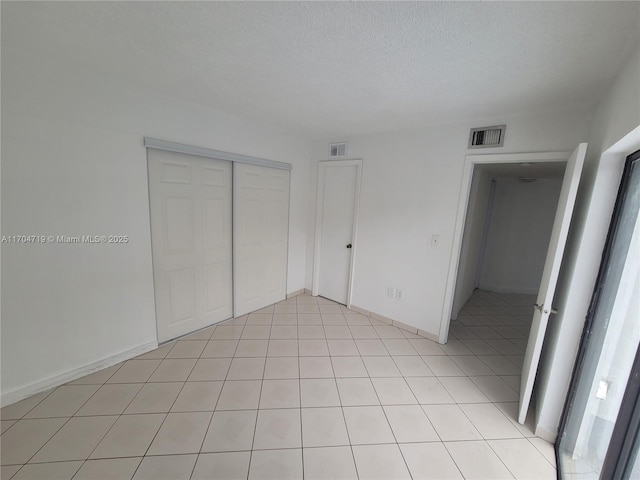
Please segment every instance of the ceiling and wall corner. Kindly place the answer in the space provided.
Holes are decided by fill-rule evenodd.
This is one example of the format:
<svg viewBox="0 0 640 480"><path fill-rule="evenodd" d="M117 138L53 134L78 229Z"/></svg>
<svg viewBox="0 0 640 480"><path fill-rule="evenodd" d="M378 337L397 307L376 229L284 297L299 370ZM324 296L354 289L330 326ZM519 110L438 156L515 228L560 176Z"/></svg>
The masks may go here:
<svg viewBox="0 0 640 480"><path fill-rule="evenodd" d="M590 112L633 48L638 3L273 2L1 2L3 234L131 234L132 242L118 249L76 250L58 248L2 249L2 392L25 391L88 364L152 342L155 337L146 162L142 137L147 136L292 163L288 291L310 288L317 160L327 158L329 142L348 141L350 158L363 158L361 239L355 273L354 304L434 333L438 331L458 191L470 127L508 124L504 152L572 149L589 136ZM408 298L391 306L378 297L378 287L389 279L406 290ZM424 245L432 234L442 235L437 250Z"/></svg>

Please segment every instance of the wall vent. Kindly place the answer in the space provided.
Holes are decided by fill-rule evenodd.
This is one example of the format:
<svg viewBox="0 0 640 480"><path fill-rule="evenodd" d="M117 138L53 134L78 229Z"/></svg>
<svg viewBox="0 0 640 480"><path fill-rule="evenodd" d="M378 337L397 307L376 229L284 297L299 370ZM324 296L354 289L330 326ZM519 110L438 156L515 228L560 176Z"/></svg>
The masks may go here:
<svg viewBox="0 0 640 480"><path fill-rule="evenodd" d="M476 128L471 129L469 139L468 149L478 148L499 147L503 147L506 125L501 125L499 126L495 126Z"/></svg>
<svg viewBox="0 0 640 480"><path fill-rule="evenodd" d="M330 144L329 151L329 158L343 158L347 156L347 145L346 141L341 143L334 143Z"/></svg>

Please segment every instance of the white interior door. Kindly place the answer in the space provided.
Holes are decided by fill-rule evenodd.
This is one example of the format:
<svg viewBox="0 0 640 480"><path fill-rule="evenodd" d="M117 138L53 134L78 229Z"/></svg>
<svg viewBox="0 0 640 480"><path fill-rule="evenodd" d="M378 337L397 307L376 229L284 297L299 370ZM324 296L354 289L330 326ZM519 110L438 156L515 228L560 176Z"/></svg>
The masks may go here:
<svg viewBox="0 0 640 480"><path fill-rule="evenodd" d="M313 295L319 295L345 305L350 305L350 285L355 245L355 226L361 161L330 161L319 163L317 220L315 273Z"/></svg>
<svg viewBox="0 0 640 480"><path fill-rule="evenodd" d="M530 402L546 329L551 312L552 304L569 228L587 146L587 143L581 143L568 159L552 231L535 308L522 370L519 411L518 422L524 423Z"/></svg>
<svg viewBox="0 0 640 480"><path fill-rule="evenodd" d="M148 155L152 243L158 341L163 342L229 318L233 316L232 293L232 169L231 162L149 148Z"/></svg>
<svg viewBox="0 0 640 480"><path fill-rule="evenodd" d="M248 164L234 163L234 280L235 316L239 316L286 299L286 290L289 204L289 183L290 171Z"/></svg>

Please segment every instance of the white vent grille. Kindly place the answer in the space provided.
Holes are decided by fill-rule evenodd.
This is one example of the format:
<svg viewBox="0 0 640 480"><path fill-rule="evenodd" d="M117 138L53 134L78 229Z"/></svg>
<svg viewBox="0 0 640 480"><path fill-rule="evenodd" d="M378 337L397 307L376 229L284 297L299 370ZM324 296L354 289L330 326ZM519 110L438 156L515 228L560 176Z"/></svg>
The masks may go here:
<svg viewBox="0 0 640 480"><path fill-rule="evenodd" d="M471 129L469 139L469 143L468 148L471 149L478 148L499 147L503 147L506 125L501 125L499 126L495 126L476 128Z"/></svg>
<svg viewBox="0 0 640 480"><path fill-rule="evenodd" d="M343 158L347 156L347 143L331 143L329 150L329 158Z"/></svg>

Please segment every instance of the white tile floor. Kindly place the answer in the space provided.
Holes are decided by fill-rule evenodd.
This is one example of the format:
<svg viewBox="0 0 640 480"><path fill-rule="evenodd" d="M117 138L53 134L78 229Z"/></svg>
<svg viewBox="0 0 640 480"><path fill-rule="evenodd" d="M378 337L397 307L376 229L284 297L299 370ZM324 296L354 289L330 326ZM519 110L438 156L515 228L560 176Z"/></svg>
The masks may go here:
<svg viewBox="0 0 640 480"><path fill-rule="evenodd" d="M519 295L501 295L478 291L469 301L457 321L452 322L449 344L443 346L354 312L325 299L300 296L172 342L146 354L2 409L1 479L315 479L556 479L553 446L534 436L529 426L516 424L520 367L528 335L532 298Z"/></svg>

